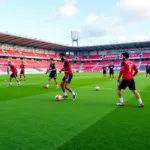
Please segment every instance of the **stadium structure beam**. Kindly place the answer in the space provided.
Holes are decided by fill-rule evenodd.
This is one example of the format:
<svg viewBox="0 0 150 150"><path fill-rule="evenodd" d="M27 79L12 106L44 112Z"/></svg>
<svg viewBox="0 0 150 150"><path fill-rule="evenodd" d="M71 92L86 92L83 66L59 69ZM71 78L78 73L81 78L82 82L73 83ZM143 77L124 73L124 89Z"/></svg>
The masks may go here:
<svg viewBox="0 0 150 150"><path fill-rule="evenodd" d="M26 41L25 41L20 44L25 45L29 46L27 45L34 43L34 41L28 41L30 40Z"/></svg>
<svg viewBox="0 0 150 150"><path fill-rule="evenodd" d="M10 40L9 43L11 43L15 42L19 40L22 40L18 37L14 37L14 39Z"/></svg>
<svg viewBox="0 0 150 150"><path fill-rule="evenodd" d="M1 41L1 42L5 42L8 43L10 39L11 41L12 37L5 37L7 38L3 38Z"/></svg>
<svg viewBox="0 0 150 150"><path fill-rule="evenodd" d="M0 40L4 38L10 36L8 35L4 35L6 36L2 36L1 35Z"/></svg>
<svg viewBox="0 0 150 150"><path fill-rule="evenodd" d="M9 43L14 43L12 44L17 45L21 44L22 39L21 39L17 37L16 39L9 41ZM19 43L18 44L18 42L19 42Z"/></svg>

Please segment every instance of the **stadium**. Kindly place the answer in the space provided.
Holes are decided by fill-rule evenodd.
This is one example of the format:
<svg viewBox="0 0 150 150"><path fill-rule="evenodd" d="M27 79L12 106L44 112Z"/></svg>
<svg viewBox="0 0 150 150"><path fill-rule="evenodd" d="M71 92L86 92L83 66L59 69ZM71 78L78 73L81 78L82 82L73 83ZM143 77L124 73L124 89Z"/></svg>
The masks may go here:
<svg viewBox="0 0 150 150"><path fill-rule="evenodd" d="M86 46L80 46L80 39L78 31L71 31L72 46L65 44L60 44L38 39L38 36L34 38L30 38L25 36L21 36L2 31L0 34L0 125L0 150L136 150L141 149L146 150L150 150L150 141L149 143L150 131L149 119L150 113L150 61L150 40L123 42L118 42L98 44ZM67 1L64 7L61 7L61 11L53 16L60 19L64 15L72 18L72 14L78 12L74 5L74 1ZM127 89L122 91L123 94L118 99L119 91L125 88L119 88L123 80L130 80L130 78L124 78L124 72L130 73L131 79L135 81L136 90L129 83ZM28 17L34 20L33 13L33 9L36 13L38 7L41 9L36 3L36 10L30 3L32 12ZM39 29L39 34L45 30L43 25ZM27 5L21 3L18 8L23 8ZM128 68L128 61L134 68ZM113 65L113 77L111 73L111 65ZM50 76L54 70L56 76ZM22 22L22 19L17 19L17 23ZM122 0L117 6L122 6ZM22 32L26 29L20 26ZM14 23L10 17L12 27ZM27 25L26 18L23 24ZM68 14L65 10L67 7L67 12L73 10ZM102 30L104 30L104 24L100 23L103 27ZM134 92L137 90L140 96ZM32 30L35 31L31 23ZM117 25L115 23L115 33ZM49 9L45 8L42 12ZM77 45L73 46L74 41ZM148 10L144 9L145 13ZM14 74L14 68L16 69ZM26 76L20 76L21 74ZM32 18L29 17L31 14Z"/></svg>

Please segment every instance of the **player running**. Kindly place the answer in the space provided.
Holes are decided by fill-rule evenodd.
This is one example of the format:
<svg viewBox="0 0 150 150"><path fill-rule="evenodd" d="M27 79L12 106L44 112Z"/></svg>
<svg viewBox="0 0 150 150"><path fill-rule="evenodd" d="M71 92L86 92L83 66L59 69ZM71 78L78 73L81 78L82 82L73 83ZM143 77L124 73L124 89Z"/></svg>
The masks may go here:
<svg viewBox="0 0 150 150"><path fill-rule="evenodd" d="M105 65L102 67L103 71L103 77L106 77L107 69Z"/></svg>
<svg viewBox="0 0 150 150"><path fill-rule="evenodd" d="M146 66L146 79L150 74L150 65L149 62Z"/></svg>
<svg viewBox="0 0 150 150"><path fill-rule="evenodd" d="M110 80L113 80L114 78L114 66L113 62L107 67L109 68Z"/></svg>
<svg viewBox="0 0 150 150"><path fill-rule="evenodd" d="M24 82L26 79L25 70L25 66L23 60L20 66L21 71L20 72L20 80L22 80L22 75L24 78Z"/></svg>
<svg viewBox="0 0 150 150"><path fill-rule="evenodd" d="M54 60L53 58L50 58L50 63L49 68L46 73L46 75L49 71L50 72L48 80L48 84L45 86L43 87L47 89L48 89L51 81L51 79L55 79L54 80L56 84L56 89L58 89L59 88L57 80L57 71Z"/></svg>
<svg viewBox="0 0 150 150"><path fill-rule="evenodd" d="M144 105L141 98L139 93L137 91L135 85L134 77L138 72L138 70L134 63L132 61L128 60L129 56L129 53L126 52L122 54L123 56L123 61L121 65L121 69L118 77L118 82L119 84L117 90L118 95L120 102L116 104L118 105L116 106L124 106L124 101L122 95L122 91L120 90L125 89L127 88L125 87L129 87L129 88L134 94L137 98L139 102L140 106L140 107L144 107ZM121 83L120 81L121 75L122 77Z"/></svg>
<svg viewBox="0 0 150 150"><path fill-rule="evenodd" d="M72 92L73 98L74 102L75 101L77 97L77 94L69 87L69 83L70 84L73 77L72 66L71 68L70 62L66 59L66 55L64 53L60 53L59 56L61 60L63 63L63 67L60 71L61 74L62 71L65 72L65 75L62 80L61 85L62 90L64 93L63 99L67 99L68 97L66 90L68 90L71 94Z"/></svg>
<svg viewBox="0 0 150 150"><path fill-rule="evenodd" d="M8 66L9 67L11 72L12 72L10 76L10 80L9 78L10 81L9 86L12 86L12 79L15 78L15 80L18 82L18 86L22 85L20 83L20 82L17 77L17 72L18 74L17 68L10 62L12 61L8 61L8 64L1 64L4 66Z"/></svg>

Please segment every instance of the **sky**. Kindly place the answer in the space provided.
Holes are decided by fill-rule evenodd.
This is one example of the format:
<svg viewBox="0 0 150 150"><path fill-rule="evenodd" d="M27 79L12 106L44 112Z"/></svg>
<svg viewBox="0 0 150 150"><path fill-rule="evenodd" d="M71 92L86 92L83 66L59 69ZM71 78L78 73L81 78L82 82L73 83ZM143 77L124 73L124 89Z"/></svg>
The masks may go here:
<svg viewBox="0 0 150 150"><path fill-rule="evenodd" d="M139 41L146 41L150 40L150 0L86 0L0 0L0 32L14 34L20 36L26 37L33 38L54 43L62 44L72 46L71 37L71 31L77 31L79 34L79 46L100 45L104 44L119 43Z"/></svg>

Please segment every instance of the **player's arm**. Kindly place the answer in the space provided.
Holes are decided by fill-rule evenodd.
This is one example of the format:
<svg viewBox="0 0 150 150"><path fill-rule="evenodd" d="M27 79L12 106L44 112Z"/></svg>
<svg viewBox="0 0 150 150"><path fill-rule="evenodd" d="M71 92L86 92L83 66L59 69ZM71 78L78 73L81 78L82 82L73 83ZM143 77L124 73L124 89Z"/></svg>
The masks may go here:
<svg viewBox="0 0 150 150"><path fill-rule="evenodd" d="M125 64L126 63L122 62L121 67L118 78L118 82L120 82L120 78L121 78L124 71Z"/></svg>
<svg viewBox="0 0 150 150"><path fill-rule="evenodd" d="M133 77L137 75L138 71L137 67L134 65L134 70Z"/></svg>
<svg viewBox="0 0 150 150"><path fill-rule="evenodd" d="M68 67L69 64L68 60L66 63L65 61L64 67L59 71L61 74L62 71L65 72L69 71L64 68Z"/></svg>
<svg viewBox="0 0 150 150"><path fill-rule="evenodd" d="M46 70L46 73L47 75L50 70L50 68Z"/></svg>
<svg viewBox="0 0 150 150"><path fill-rule="evenodd" d="M49 71L56 71L57 70L55 65L54 64L54 68Z"/></svg>

